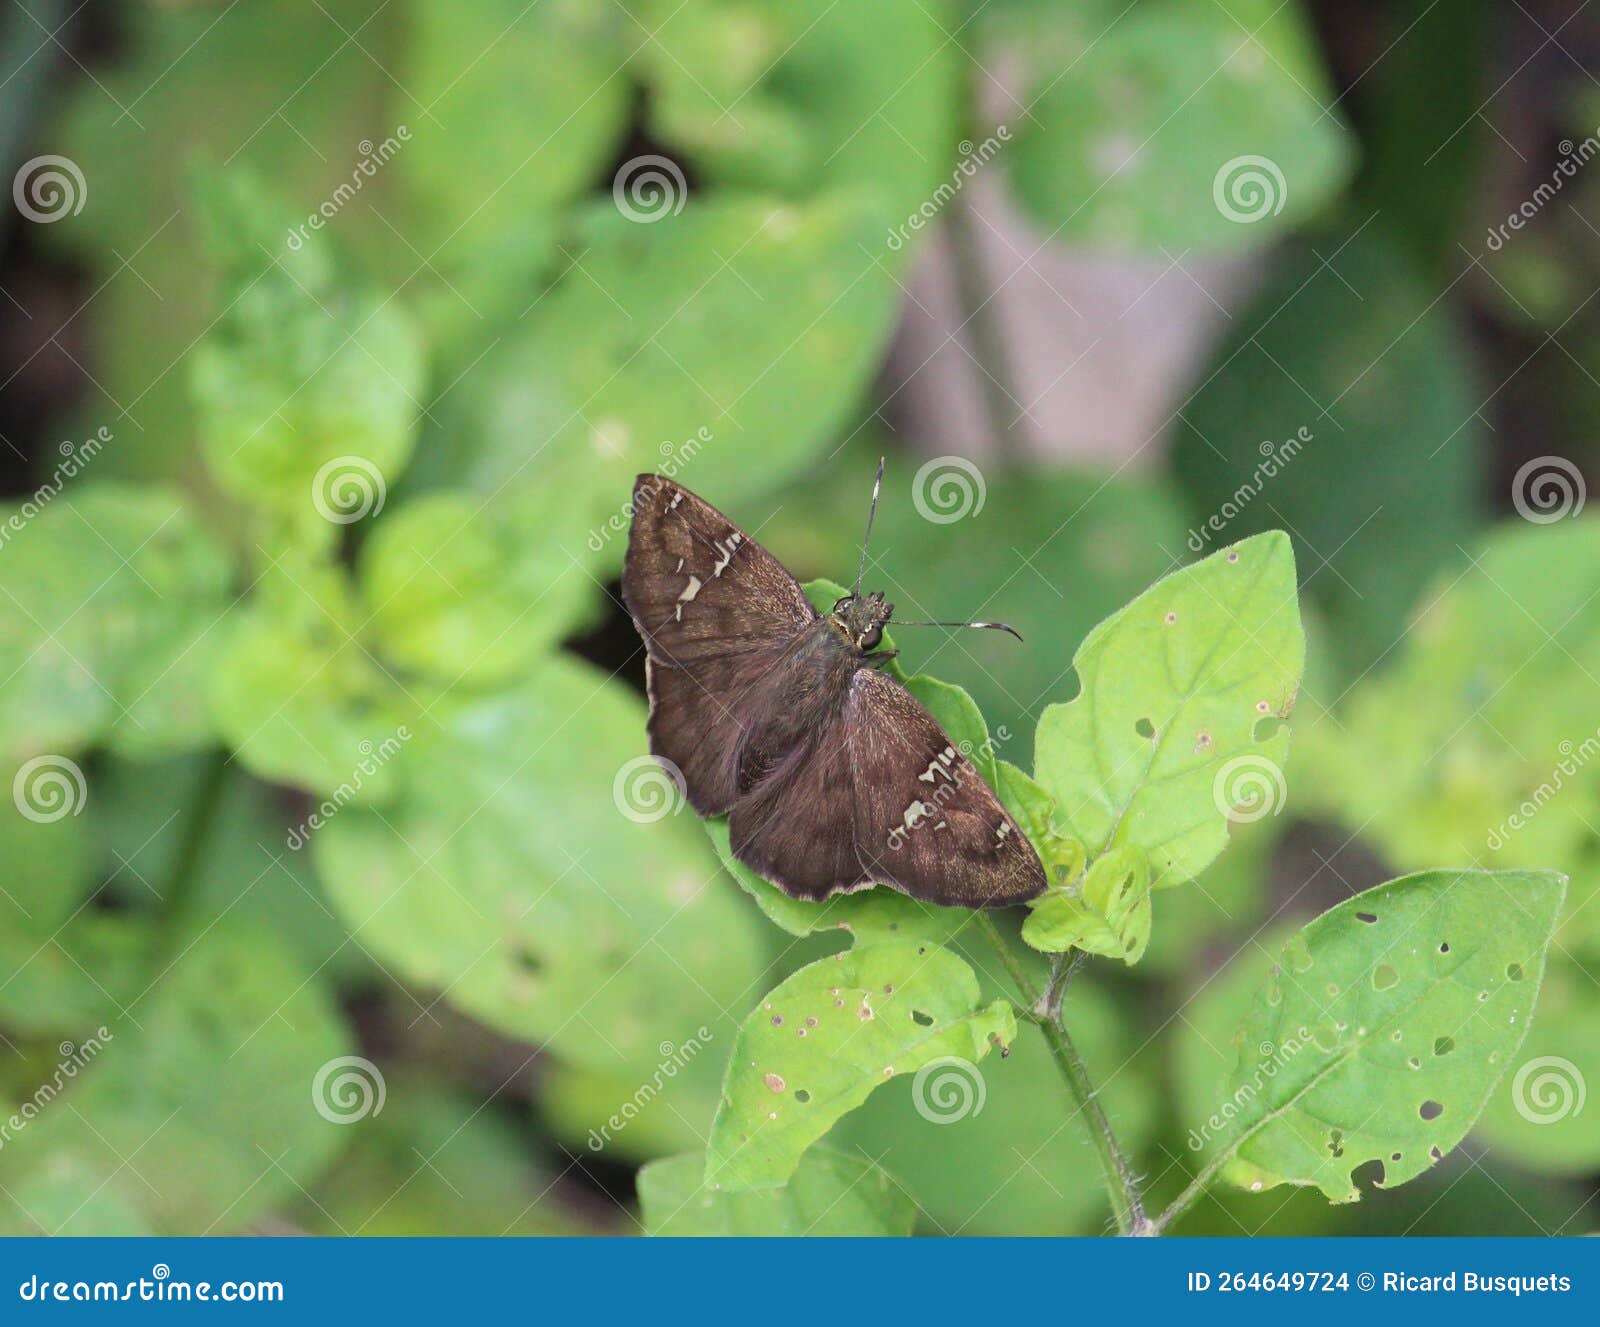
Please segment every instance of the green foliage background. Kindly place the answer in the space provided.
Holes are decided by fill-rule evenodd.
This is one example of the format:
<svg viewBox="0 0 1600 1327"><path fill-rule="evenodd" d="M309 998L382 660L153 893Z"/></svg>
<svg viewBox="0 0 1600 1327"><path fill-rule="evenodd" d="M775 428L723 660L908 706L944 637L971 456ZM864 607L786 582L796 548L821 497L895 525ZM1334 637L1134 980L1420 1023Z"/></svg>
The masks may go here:
<svg viewBox="0 0 1600 1327"><path fill-rule="evenodd" d="M1390 876L1442 866L1570 875L1523 1061L1549 1056L1600 1074L1600 680L1600 534L1580 502L1527 520L1522 463L1557 456L1581 489L1599 355L1587 176L1503 246L1481 237L1549 168L1515 166L1475 116L1501 20L1472 0L1403 4L1371 26L1367 68L1318 6L1248 1L487 0L102 6L51 65L65 6L34 0L0 19L0 140L8 170L48 152L81 171L83 207L47 225L8 212L4 266L17 345L3 365L9 526L0 527L0 774L66 759L85 781L75 812L44 819L0 798L0 1107L18 1109L84 1059L0 1150L0 1231L64 1233L1096 1233L1109 1217L1090 1148L1036 1037L984 1061L984 1109L940 1129L917 1117L908 1072L837 1123L784 1190L708 1200L699 1190L725 1066L764 992L815 984L806 966L861 940L946 943L959 975L934 992L941 1051L997 1037L1005 975L964 922L879 891L822 920L735 869L690 813L622 814L644 745L640 650L615 601L632 476L667 465L806 577L850 577L872 465L891 454L868 580L914 616L1003 618L1028 641L934 633L897 642L936 714L997 737L995 780L1039 779L1062 806L1094 795L1089 666L1149 686L1141 641L1092 629L1160 578L1235 540L1297 569L1310 644L1294 731L1234 738L1287 766L1289 804L1253 824L1170 828L1143 914L1117 918L1103 945L1137 945L1137 967L1099 960L1073 979L1069 1023L1154 1198L1176 1194L1202 1157L1188 1134L1224 1100L1235 1031L1293 927ZM1257 270L1139 468L984 454L982 507L948 524L919 515L912 481L928 447L899 421L882 372L932 238L973 227L964 181L981 173L1056 252L1149 265L1234 259ZM1592 1228L1600 1110L1538 1124L1516 1109L1508 1072L1464 1144L1405 1188L1337 1208L1306 1188L1208 1196L1179 1233L1582 1233ZM1225 163L1264 157L1283 175L1281 206L1241 223L1215 197ZM1540 103L1550 137L1583 140L1600 114L1592 83L1565 67ZM1462 930L1538 948L1486 900L1464 903ZM613 188L645 156L669 165L666 200ZM1262 481L1262 456L1305 428L1312 441ZM1083 917L1037 912L1029 926L1082 937ZM1246 1161L1271 1168L1292 1144L1264 1133ZM1095 852L1113 845L1089 813L1070 827ZM986 295L961 310L982 358ZM1004 145L973 172L960 166L1002 124ZM63 365L71 387L43 390L35 361Z"/></svg>

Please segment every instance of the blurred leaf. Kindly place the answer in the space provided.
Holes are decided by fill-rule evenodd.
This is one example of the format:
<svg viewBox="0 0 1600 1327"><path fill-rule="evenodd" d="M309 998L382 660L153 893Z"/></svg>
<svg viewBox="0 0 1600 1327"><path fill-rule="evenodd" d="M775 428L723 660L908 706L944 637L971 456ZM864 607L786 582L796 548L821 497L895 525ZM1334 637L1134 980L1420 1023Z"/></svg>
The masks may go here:
<svg viewBox="0 0 1600 1327"><path fill-rule="evenodd" d="M16 1032L81 1034L108 1021L146 988L152 974L151 965L159 940L159 931L148 921L84 908L62 925L47 932L0 927L0 1021Z"/></svg>
<svg viewBox="0 0 1600 1327"><path fill-rule="evenodd" d="M0 1153L0 1174L8 1188L62 1152L84 1159L111 1191L142 1212L161 1233L202 1234L235 1231L313 1178L348 1135L314 1108L311 1085L319 1068L344 1050L345 1032L319 983L254 930L222 923L179 948L157 981L111 1021L101 1048L57 1102L42 1111L17 1142Z"/></svg>
<svg viewBox="0 0 1600 1327"><path fill-rule="evenodd" d="M284 557L262 576L251 603L239 612L232 639L211 680L210 701L216 724L246 768L266 779L326 794L345 788L344 796L361 801L383 800L390 794L395 778L393 767L370 758L379 744L406 739L420 705L414 704L358 637L363 616L342 571Z"/></svg>
<svg viewBox="0 0 1600 1327"><path fill-rule="evenodd" d="M1153 887L1177 885L1193 878L1223 850L1232 818L1253 819L1281 809L1289 717L1305 659L1290 543L1278 532L1246 541L1168 576L1094 630L1073 658L1083 689L1073 701L1046 709L1036 735L1036 778L1056 800L1058 813L1093 857L1112 847L1133 845L1150 854Z"/></svg>
<svg viewBox="0 0 1600 1327"><path fill-rule="evenodd" d="M1026 943L1041 951L1058 953L1073 949L1112 957L1132 966L1141 959L1151 935L1150 866L1148 855L1137 846L1122 846L1103 853L1090 864L1081 881L1054 887L1033 905L1021 932Z"/></svg>
<svg viewBox="0 0 1600 1327"><path fill-rule="evenodd" d="M830 1141L847 1141L904 1181L924 1211L926 1232L956 1235L1040 1236L1102 1234L1111 1214L1082 1116L1073 1110L1042 1037L1025 1027L1005 1060L992 1056L969 1073L931 1073L921 1084L897 1080L883 1087L836 1129ZM1135 1055L1137 1033L1125 999L1111 995L1081 973L1072 984L1066 1007L1072 1037L1089 1064L1120 1142L1132 1156L1142 1155L1154 1133L1161 1095L1146 1063Z"/></svg>
<svg viewBox="0 0 1600 1327"><path fill-rule="evenodd" d="M560 490L532 491L514 504L454 493L429 494L409 503L381 522L362 550L360 580L376 648L399 667L425 674L440 685L492 686L512 681L605 601L598 583L574 568L573 545L560 537L569 499Z"/></svg>
<svg viewBox="0 0 1600 1327"><path fill-rule="evenodd" d="M1569 959L1557 954L1548 965L1535 1016L1521 1049L1507 1060L1505 1074L1491 1097L1476 1130L1497 1156L1541 1175L1587 1177L1600 1167L1600 1132L1593 1113L1584 1114L1590 1082L1600 1084L1600 1001L1592 973Z"/></svg>
<svg viewBox="0 0 1600 1327"><path fill-rule="evenodd" d="M0 1236L140 1237L154 1233L136 1207L121 1192L106 1185L104 1176L69 1152L52 1155L45 1164L26 1174L0 1197Z"/></svg>
<svg viewBox="0 0 1600 1327"><path fill-rule="evenodd" d="M1167 977L1192 972L1201 961L1207 946L1255 931L1260 924L1267 901L1273 851L1280 839L1287 815L1232 826L1228 849L1192 882L1192 888L1162 893L1159 924L1155 924L1143 962L1147 970ZM1297 783L1302 767L1296 757Z"/></svg>
<svg viewBox="0 0 1600 1327"><path fill-rule="evenodd" d="M1464 367L1470 360L1450 308L1371 222L1343 240L1338 235L1297 251L1235 324L1185 411L1172 463L1189 492L1196 523L1189 542L1197 551L1221 536L1234 539L1270 528L1286 528L1294 538L1306 590L1328 610L1338 659L1349 676L1371 667L1402 634L1406 613L1440 568L1455 563L1478 522L1483 439L1475 414L1482 402ZM1383 456L1381 492L1361 479L1377 455Z"/></svg>
<svg viewBox="0 0 1600 1327"><path fill-rule="evenodd" d="M396 262L405 273L415 272L426 318L446 342L484 339L506 316L523 314L535 298L540 270L555 256L558 209L595 182L627 122L632 92L622 68L624 55L641 33L627 22L624 8L554 0L530 6L521 0L495 0L463 7L445 0L419 0L410 7L404 62L396 78L408 92L407 137L395 157L396 167L417 207Z"/></svg>
<svg viewBox="0 0 1600 1327"><path fill-rule="evenodd" d="M798 1167L782 1188L723 1192L705 1185L706 1158L701 1154L673 1157L644 1166L637 1179L645 1233L658 1236L793 1237L859 1237L911 1235L917 1206L892 1177L867 1160L825 1148L814 1148L801 1159Z"/></svg>
<svg viewBox="0 0 1600 1327"><path fill-rule="evenodd" d="M200 744L211 731L204 707L194 691L199 663L209 661L209 651L200 643L224 612L230 572L221 550L200 528L176 494L165 488L87 482L30 513L28 505L12 508L0 571L0 747L10 772L31 755L71 753L107 736L122 749L149 751L179 750Z"/></svg>
<svg viewBox="0 0 1600 1327"><path fill-rule="evenodd" d="M723 1099L712 1126L706 1174L713 1187L738 1190L782 1185L792 1176L806 1148L890 1077L945 1060L956 1060L972 1072L994 1043L1005 1049L1016 1036L1015 1016L1008 1000L980 1008L977 978L966 964L950 951L912 942L896 941L867 946L812 963L777 986L743 1022L731 1055Z"/></svg>
<svg viewBox="0 0 1600 1327"><path fill-rule="evenodd" d="M1470 566L1427 595L1406 637L1380 670L1360 680L1337 715L1305 728L1303 754L1310 807L1357 829L1398 869L1421 869L1438 862L1491 860L1496 866L1564 869L1574 881L1559 942L1600 955L1600 912L1590 903L1600 891L1600 840L1594 827L1600 812L1600 756L1591 672L1581 661L1594 658L1600 632L1600 521L1570 519L1547 525L1508 522L1471 554Z"/></svg>
<svg viewBox="0 0 1600 1327"><path fill-rule="evenodd" d="M1132 6L1089 7L1048 6L1062 34L1046 45L1017 50L1030 74L1022 99L1028 108L1007 155L1017 196L1056 240L1116 250L1217 249L1259 245L1323 209L1344 185L1353 167L1354 143L1337 115L1315 41L1298 8L1267 0L1221 0L1198 7L1181 0L1148 0ZM996 28L1004 43L1005 15Z"/></svg>
<svg viewBox="0 0 1600 1327"><path fill-rule="evenodd" d="M394 299L334 278L324 236L312 232L296 262L281 262L264 241L287 230L292 214L255 179L238 171L203 176L200 189L213 257L225 273L216 320L189 356L188 366L205 453L213 474L232 497L266 513L307 545L329 542L337 527L381 511L388 489L410 458L425 385L422 345L413 325Z"/></svg>
<svg viewBox="0 0 1600 1327"><path fill-rule="evenodd" d="M1243 1107L1225 1135L1235 1152L1223 1174L1251 1191L1286 1183L1317 1186L1333 1203L1361 1197L1351 1173L1380 1162L1383 1185L1395 1186L1425 1171L1465 1136L1524 1038L1538 994L1545 953L1565 889L1564 878L1554 873L1439 871L1401 878L1357 895L1314 920L1292 939L1237 1035L1240 1057L1223 1091Z"/></svg>
<svg viewBox="0 0 1600 1327"><path fill-rule="evenodd" d="M608 1161L638 1163L702 1144L720 1092L723 1049L710 1039L702 1046L697 1030L678 1044L662 1044L657 1051L665 1052L652 1073L642 1079L559 1061L541 1067L538 1098L539 1115L556 1138L575 1150L582 1148Z"/></svg>
<svg viewBox="0 0 1600 1327"><path fill-rule="evenodd" d="M565 1210L555 1181L535 1164L516 1128L477 1100L414 1076L389 1076L383 1108L349 1128L350 1144L297 1205L298 1219L310 1233L326 1236L397 1237L540 1236L591 1233L573 1212Z"/></svg>
<svg viewBox="0 0 1600 1327"><path fill-rule="evenodd" d="M313 854L319 873L354 936L405 980L441 991L455 1006L511 1036L541 1042L580 1065L629 1075L654 1068L663 1039L676 1043L702 1024L723 1036L730 1026L724 1009L741 1005L760 979L756 932L660 768L643 755L644 707L637 698L593 668L555 656L515 688L480 700L450 694L437 703L393 768L400 788L396 802L379 813L348 806L316 834Z"/></svg>
<svg viewBox="0 0 1600 1327"><path fill-rule="evenodd" d="M85 324L94 376L82 413L92 426L114 417L124 444L104 456L105 473L149 475L173 473L198 441L181 359L216 313L207 266L196 262L197 228L186 204L186 175L195 160L223 162L253 172L298 206L297 222L353 186L364 141L391 133L391 45L403 15L384 0L324 0L316 5L134 5L120 12L116 61L64 86L64 106L49 138L81 168L91 190L83 212L49 227L49 239L90 258L94 316ZM338 209L334 225L344 239L363 236L406 252L377 215L393 210L391 180L382 172ZM284 256L288 235L283 231L272 249Z"/></svg>
<svg viewBox="0 0 1600 1327"><path fill-rule="evenodd" d="M964 61L950 34L959 28L944 0L879 0L869 5L845 5L819 0L635 0L636 27L627 32L635 66L651 86L650 116L661 138L681 146L713 182L801 197L836 186L861 186L875 192L874 211L884 227L904 220L945 177L954 152ZM881 235L873 241L873 252L884 250ZM633 41L648 30L650 41Z"/></svg>
<svg viewBox="0 0 1600 1327"><path fill-rule="evenodd" d="M897 289L861 252L873 239L861 204L837 196L797 206L743 197L700 201L658 224L636 224L606 202L576 215L570 266L515 333L473 367L446 395L442 411L450 445L434 453L432 478L455 479L483 493L535 489L563 495L574 528L602 524L626 503L636 471L664 469L722 506L794 472L839 425L874 371L892 327ZM576 540L566 550L579 561L620 565L624 542L595 531L594 548Z"/></svg>
<svg viewBox="0 0 1600 1327"><path fill-rule="evenodd" d="M92 885L87 823L81 814L63 814L57 818L40 820L23 814L22 807L31 804L14 796L0 802L0 861L6 868L0 879L0 935L12 934L44 940L74 914ZM91 818L101 810L98 797Z"/></svg>

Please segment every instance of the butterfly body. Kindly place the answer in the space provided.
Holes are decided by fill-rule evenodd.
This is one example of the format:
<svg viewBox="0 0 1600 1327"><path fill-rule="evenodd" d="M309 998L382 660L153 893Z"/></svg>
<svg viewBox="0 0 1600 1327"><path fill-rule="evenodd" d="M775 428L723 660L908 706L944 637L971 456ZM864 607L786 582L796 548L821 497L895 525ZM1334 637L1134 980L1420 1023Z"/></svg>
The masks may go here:
<svg viewBox="0 0 1600 1327"><path fill-rule="evenodd" d="M818 900L881 882L931 902L971 907L1008 905L1043 893L1046 881L1038 856L971 763L909 692L875 667L893 654L877 649L894 610L881 593L848 595L820 615L779 561L711 506L666 477L641 474L636 484L622 594L648 651L651 751L679 771L690 804L703 816L728 815L733 854L794 897Z"/></svg>

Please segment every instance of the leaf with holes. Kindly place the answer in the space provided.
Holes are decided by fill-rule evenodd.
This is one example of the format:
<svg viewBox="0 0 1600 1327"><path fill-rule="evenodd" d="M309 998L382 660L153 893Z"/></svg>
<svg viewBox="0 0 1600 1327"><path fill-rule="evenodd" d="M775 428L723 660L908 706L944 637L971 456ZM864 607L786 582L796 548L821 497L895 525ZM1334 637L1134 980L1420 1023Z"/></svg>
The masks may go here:
<svg viewBox="0 0 1600 1327"><path fill-rule="evenodd" d="M1251 538L1163 579L1092 631L1073 658L1082 692L1070 702L1047 707L1037 728L1035 778L1056 801L1058 826L1083 843L1092 858L1115 846L1134 845L1149 853L1153 889L1189 881L1224 849L1231 820L1255 820L1281 809L1284 798L1282 767L1289 747L1286 720L1293 707L1304 662L1304 640L1297 603L1294 560L1288 536L1273 532Z"/></svg>
<svg viewBox="0 0 1600 1327"><path fill-rule="evenodd" d="M1014 1010L1005 999L981 1008L977 977L964 961L947 950L911 942L892 942L855 949L811 964L786 979L745 1019L734 1045L722 1099L713 1123L707 1162L707 1182L725 1189L771 1188L786 1183L807 1148L887 1080L941 1060L959 1060L972 1075L992 1044L1008 1047L1016 1032Z"/></svg>
<svg viewBox="0 0 1600 1327"><path fill-rule="evenodd" d="M728 1192L705 1185L705 1157L698 1153L655 1161L638 1172L638 1190L646 1234L657 1236L812 1237L910 1236L918 1209L913 1199L891 1176L865 1158L823 1147L808 1152L783 1187Z"/></svg>
<svg viewBox="0 0 1600 1327"><path fill-rule="evenodd" d="M1315 1185L1334 1203L1360 1198L1354 1174L1375 1165L1381 1185L1391 1188L1425 1171L1463 1138L1522 1044L1539 991L1546 951L1565 892L1565 877L1541 872L1434 871L1400 878L1349 899L1316 919L1291 938L1237 1035L1240 1055L1223 1093L1239 1108L1224 1149L1234 1153L1223 1173L1232 1182L1255 1191L1280 1184Z"/></svg>
<svg viewBox="0 0 1600 1327"><path fill-rule="evenodd" d="M1143 851L1135 847L1121 847L1096 858L1082 878L1053 888L1033 907L1021 930L1026 943L1044 952L1062 952L1073 948L1120 959L1130 965L1139 962L1151 936L1150 863Z"/></svg>

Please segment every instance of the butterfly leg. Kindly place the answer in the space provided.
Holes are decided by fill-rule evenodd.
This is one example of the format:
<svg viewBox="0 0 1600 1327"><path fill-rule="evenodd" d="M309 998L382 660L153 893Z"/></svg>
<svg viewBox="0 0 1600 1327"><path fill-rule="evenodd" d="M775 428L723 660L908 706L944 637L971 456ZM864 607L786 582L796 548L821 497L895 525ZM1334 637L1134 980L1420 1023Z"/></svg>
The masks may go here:
<svg viewBox="0 0 1600 1327"><path fill-rule="evenodd" d="M863 661L869 666L884 664L898 656L899 650L882 650L863 655Z"/></svg>

